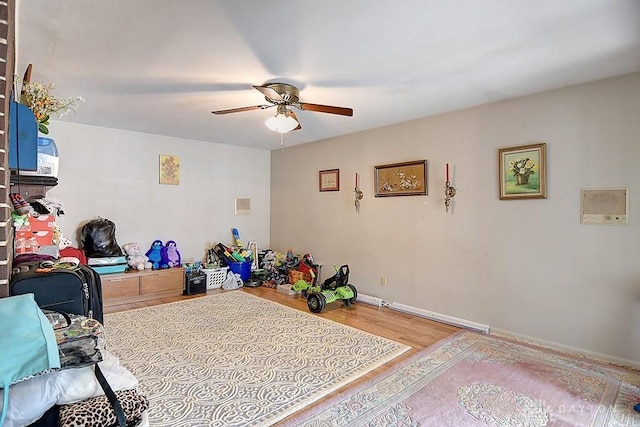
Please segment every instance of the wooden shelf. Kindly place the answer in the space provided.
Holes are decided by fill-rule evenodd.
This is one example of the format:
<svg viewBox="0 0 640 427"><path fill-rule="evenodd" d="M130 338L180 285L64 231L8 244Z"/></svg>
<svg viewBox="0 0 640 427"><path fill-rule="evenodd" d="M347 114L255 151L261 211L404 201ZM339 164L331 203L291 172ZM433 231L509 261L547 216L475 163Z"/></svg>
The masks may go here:
<svg viewBox="0 0 640 427"><path fill-rule="evenodd" d="M41 198L45 198L47 191L56 186L58 182L57 178L48 176L35 176L19 175L12 171L10 177L10 193L16 192L22 194L21 195L25 200Z"/></svg>

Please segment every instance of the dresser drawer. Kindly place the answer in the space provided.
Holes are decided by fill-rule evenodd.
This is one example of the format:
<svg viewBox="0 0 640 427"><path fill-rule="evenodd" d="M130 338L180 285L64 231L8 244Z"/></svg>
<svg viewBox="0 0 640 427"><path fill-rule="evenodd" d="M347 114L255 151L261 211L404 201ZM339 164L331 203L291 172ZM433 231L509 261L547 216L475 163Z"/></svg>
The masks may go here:
<svg viewBox="0 0 640 427"><path fill-rule="evenodd" d="M184 271L181 269L172 269L157 271L140 277L140 294L143 295L147 294L172 291L181 292L184 285Z"/></svg>
<svg viewBox="0 0 640 427"><path fill-rule="evenodd" d="M183 268L172 268L174 269L156 270L130 271L119 274L104 274L100 276L102 284L103 302L105 307L124 305L172 295L177 295L181 294L184 288L184 277L185 273Z"/></svg>
<svg viewBox="0 0 640 427"><path fill-rule="evenodd" d="M139 277L122 277L105 279L103 276L102 281L102 285L103 299L118 298L136 296L140 293Z"/></svg>

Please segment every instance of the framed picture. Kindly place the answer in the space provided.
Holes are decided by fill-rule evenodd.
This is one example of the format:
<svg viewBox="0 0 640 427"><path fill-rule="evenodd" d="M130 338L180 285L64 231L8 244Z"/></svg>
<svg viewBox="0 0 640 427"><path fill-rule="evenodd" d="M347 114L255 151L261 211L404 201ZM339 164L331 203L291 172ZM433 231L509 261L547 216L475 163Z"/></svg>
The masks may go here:
<svg viewBox="0 0 640 427"><path fill-rule="evenodd" d="M329 170L323 170L319 172L319 192L330 191L339 191L340 178L339 175L339 169L333 169Z"/></svg>
<svg viewBox="0 0 640 427"><path fill-rule="evenodd" d="M541 198L546 198L546 143L540 143L531 145L512 147L499 149L499 180L500 200L506 200Z"/></svg>
<svg viewBox="0 0 640 427"><path fill-rule="evenodd" d="M179 185L180 171L180 161L178 156L170 155L165 155L161 154L159 157L159 184L175 185Z"/></svg>
<svg viewBox="0 0 640 427"><path fill-rule="evenodd" d="M375 171L374 175L375 183L375 197L422 195L427 195L427 160L413 161L375 166Z"/></svg>

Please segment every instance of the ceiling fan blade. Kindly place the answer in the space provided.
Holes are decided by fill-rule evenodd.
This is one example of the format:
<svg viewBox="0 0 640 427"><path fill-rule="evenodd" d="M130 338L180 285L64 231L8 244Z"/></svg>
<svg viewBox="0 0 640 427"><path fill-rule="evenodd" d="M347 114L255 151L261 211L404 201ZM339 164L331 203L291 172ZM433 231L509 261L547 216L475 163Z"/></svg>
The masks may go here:
<svg viewBox="0 0 640 427"><path fill-rule="evenodd" d="M310 111L321 112L341 115L348 116L353 116L353 109L349 108L333 106L305 103L300 103L301 110Z"/></svg>
<svg viewBox="0 0 640 427"><path fill-rule="evenodd" d="M293 111L289 110L288 109L289 114L298 122L298 126L291 131L293 131L302 129L302 128L301 124L299 120Z"/></svg>
<svg viewBox="0 0 640 427"><path fill-rule="evenodd" d="M256 110L261 109L265 109L273 106L269 105L258 105L256 106L242 107L238 108L228 109L222 110L212 111L213 114L219 115L232 113L248 111Z"/></svg>
<svg viewBox="0 0 640 427"><path fill-rule="evenodd" d="M266 86L252 86L256 89L262 93L267 99L271 99L275 101L280 101L284 102L285 101L282 97L277 91L270 87Z"/></svg>

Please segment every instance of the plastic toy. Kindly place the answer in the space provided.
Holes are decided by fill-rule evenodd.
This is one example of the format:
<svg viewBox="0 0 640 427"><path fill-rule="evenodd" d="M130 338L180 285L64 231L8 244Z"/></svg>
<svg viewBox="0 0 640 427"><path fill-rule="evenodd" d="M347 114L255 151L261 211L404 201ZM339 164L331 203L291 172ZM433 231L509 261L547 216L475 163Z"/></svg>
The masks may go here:
<svg viewBox="0 0 640 427"><path fill-rule="evenodd" d="M159 240L155 240L152 244L149 250L145 254L149 259L152 264L152 269L157 269L161 268L162 257L161 254L163 246L163 242Z"/></svg>
<svg viewBox="0 0 640 427"><path fill-rule="evenodd" d="M301 280L297 281L291 288L302 291L303 298L306 294L308 309L314 313L319 313L323 311L327 304L340 300L342 300L346 308L357 301L357 291L354 285L348 283L349 275L349 269L348 265L344 265L336 269L336 274L326 280L320 285L315 284L316 280L315 275L311 273L313 278L311 283Z"/></svg>
<svg viewBox="0 0 640 427"><path fill-rule="evenodd" d="M236 228L232 228L232 233L235 241L235 245L239 248L244 248L240 239L239 230Z"/></svg>
<svg viewBox="0 0 640 427"><path fill-rule="evenodd" d="M321 292L321 287L317 283L316 276L313 271L310 271L310 275L312 276L312 281L308 282L303 279L298 280L292 285L291 290L296 291L300 291L302 296L305 298L308 298L309 294L313 292Z"/></svg>
<svg viewBox="0 0 640 427"><path fill-rule="evenodd" d="M297 269L302 272L306 275L312 275L317 276L319 271L319 265L315 264L315 263L311 254L305 254L300 260L299 264Z"/></svg>
<svg viewBox="0 0 640 427"><path fill-rule="evenodd" d="M202 267L202 263L201 261L198 261L194 262L189 262L182 264L185 269L185 273L192 274L194 274L200 271Z"/></svg>
<svg viewBox="0 0 640 427"><path fill-rule="evenodd" d="M161 252L161 268L172 268L181 266L181 259L180 252L178 251L176 242L172 240L168 240L166 245L162 247Z"/></svg>

